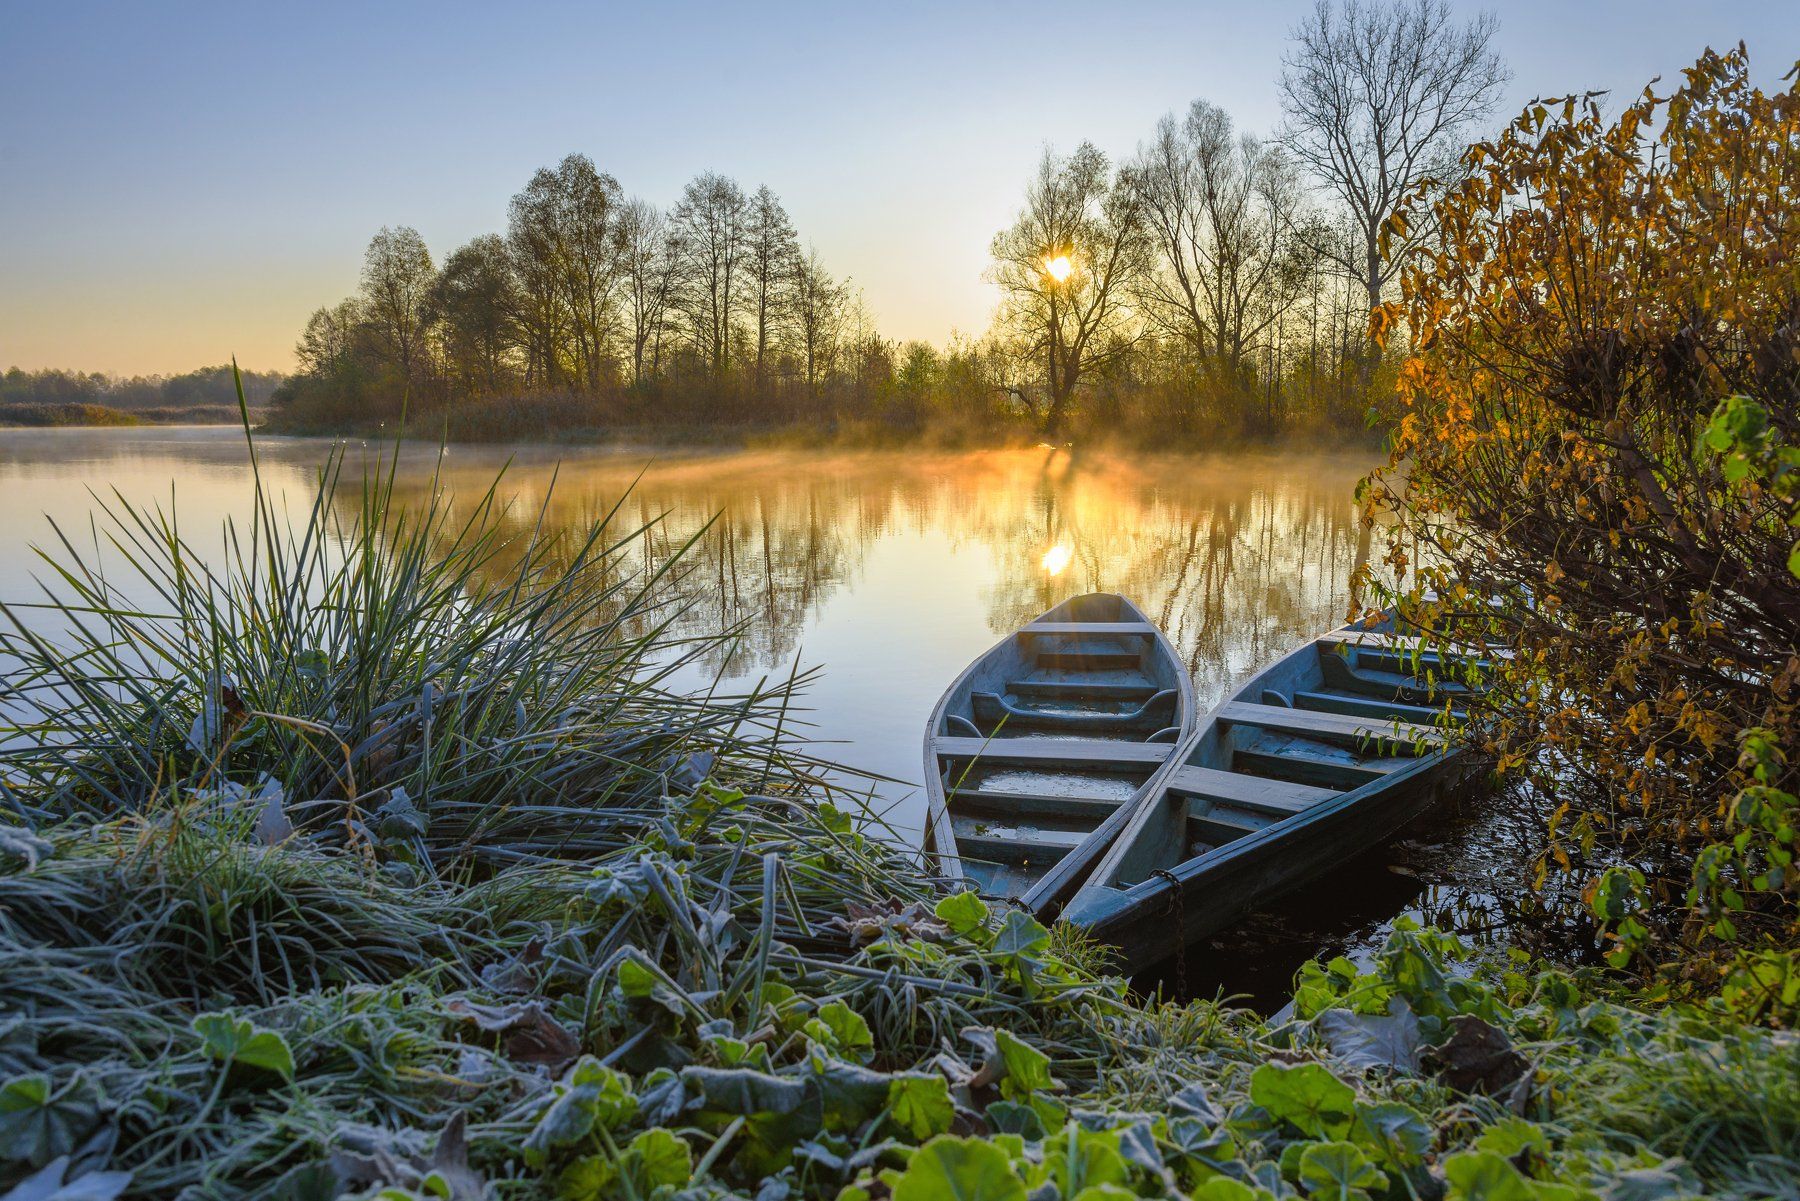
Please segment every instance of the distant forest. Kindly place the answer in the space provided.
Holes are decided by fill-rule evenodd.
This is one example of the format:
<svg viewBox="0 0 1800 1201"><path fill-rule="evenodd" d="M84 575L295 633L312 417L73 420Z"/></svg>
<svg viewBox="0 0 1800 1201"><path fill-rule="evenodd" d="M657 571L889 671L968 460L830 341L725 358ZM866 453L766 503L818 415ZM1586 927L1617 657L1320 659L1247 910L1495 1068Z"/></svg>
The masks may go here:
<svg viewBox="0 0 1800 1201"><path fill-rule="evenodd" d="M238 402L230 365L219 365L172 376L138 376L123 378L109 375L60 370L25 371L15 367L0 375L0 418L42 415L45 419L30 424L93 424L93 409L116 410L144 419L172 418L235 414ZM244 397L253 409L266 408L286 377L278 373L243 371ZM90 418L83 421L55 421L58 410Z"/></svg>
<svg viewBox="0 0 1800 1201"><path fill-rule="evenodd" d="M1367 323L1410 255L1432 244L1428 221L1397 217L1456 178L1467 139L1493 110L1508 74L1493 50L1494 19L1459 20L1441 0L1388 3L1321 4L1294 32L1281 77L1285 119L1267 138L1239 131L1227 111L1202 99L1162 120L1124 163L1115 164L1086 142L1068 156L1046 150L1014 222L993 237L989 275L1003 297L988 331L940 346L884 338L852 281L837 277L803 241L774 191L702 173L667 208L626 195L620 183L581 153L538 171L511 201L506 227L435 258L414 228L384 227L369 243L358 293L312 314L298 342L299 372L275 393L277 428L341 431L398 420L461 438L555 436L595 430L723 431L794 427L824 436L1099 436L1165 445L1306 431L1335 436L1364 429L1393 381Z"/></svg>

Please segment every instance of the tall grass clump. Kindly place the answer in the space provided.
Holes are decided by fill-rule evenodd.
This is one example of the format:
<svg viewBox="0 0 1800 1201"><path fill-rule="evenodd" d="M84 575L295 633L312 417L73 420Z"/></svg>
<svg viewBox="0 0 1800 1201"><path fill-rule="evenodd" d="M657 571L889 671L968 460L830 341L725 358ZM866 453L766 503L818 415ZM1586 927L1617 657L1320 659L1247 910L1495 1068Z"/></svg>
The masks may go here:
<svg viewBox="0 0 1800 1201"><path fill-rule="evenodd" d="M783 732L792 681L741 693L680 694L668 681L730 634L694 638L672 632L689 596L681 554L645 568L632 555L645 530L610 511L584 531L564 532L537 514L511 512L496 484L475 498L454 497L436 483L413 509L395 503L392 465L349 480L344 457L335 453L319 472L314 492L290 509L258 475L246 520L226 522L217 554L206 554L169 509L96 493L93 532L82 541L60 528L44 550L37 603L1 605L0 807L34 822L144 814L166 797L257 816L271 838L294 826L318 840L367 849L377 844L421 869L592 855L617 846L651 800L709 774L761 790L790 787L813 770Z"/></svg>

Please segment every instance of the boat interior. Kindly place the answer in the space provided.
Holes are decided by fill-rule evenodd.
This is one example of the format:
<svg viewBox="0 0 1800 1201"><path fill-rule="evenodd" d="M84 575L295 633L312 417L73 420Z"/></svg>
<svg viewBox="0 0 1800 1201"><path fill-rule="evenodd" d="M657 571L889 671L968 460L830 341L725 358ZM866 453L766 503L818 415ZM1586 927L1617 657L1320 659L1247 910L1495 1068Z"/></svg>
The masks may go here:
<svg viewBox="0 0 1800 1201"><path fill-rule="evenodd" d="M1462 717L1457 701L1466 696L1471 685L1444 677L1469 673L1445 671L1434 655L1416 651L1391 633L1376 627L1338 630L1296 651L1262 673L1205 719L1177 764L1172 764L1158 785L1164 795L1142 808L1091 877L1091 886L1125 888L1350 792L1409 773L1445 743L1440 719Z"/></svg>
<svg viewBox="0 0 1800 1201"><path fill-rule="evenodd" d="M1191 684L1155 628L1137 609L1115 595L1096 594L1072 598L1023 628L973 666L943 700L932 728L932 749L963 874L990 896L1018 897L1145 784L1192 721Z"/></svg>

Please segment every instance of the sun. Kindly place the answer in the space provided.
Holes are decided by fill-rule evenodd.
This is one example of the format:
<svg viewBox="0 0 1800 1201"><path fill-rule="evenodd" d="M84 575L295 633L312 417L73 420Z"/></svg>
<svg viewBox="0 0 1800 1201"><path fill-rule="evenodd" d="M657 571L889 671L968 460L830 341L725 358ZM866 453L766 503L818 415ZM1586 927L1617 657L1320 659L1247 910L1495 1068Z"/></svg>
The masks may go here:
<svg viewBox="0 0 1800 1201"><path fill-rule="evenodd" d="M1073 551L1068 545L1060 543L1051 547L1043 554L1041 562L1046 573L1052 576L1058 575L1067 568L1073 557Z"/></svg>
<svg viewBox="0 0 1800 1201"><path fill-rule="evenodd" d="M1072 264L1067 254L1053 256L1044 259L1044 268L1047 274L1058 283L1066 282L1072 271Z"/></svg>

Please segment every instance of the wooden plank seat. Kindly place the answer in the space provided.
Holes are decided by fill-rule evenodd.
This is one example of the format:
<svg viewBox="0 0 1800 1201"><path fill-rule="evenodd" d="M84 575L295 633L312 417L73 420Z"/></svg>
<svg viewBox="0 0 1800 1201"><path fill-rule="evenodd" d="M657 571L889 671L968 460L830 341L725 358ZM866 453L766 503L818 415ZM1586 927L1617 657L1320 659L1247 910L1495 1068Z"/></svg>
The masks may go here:
<svg viewBox="0 0 1800 1201"><path fill-rule="evenodd" d="M1021 679L1007 682L1005 692L1015 696L1048 699L1102 699L1141 700L1154 694L1159 690L1152 684L1089 680L1043 680Z"/></svg>
<svg viewBox="0 0 1800 1201"><path fill-rule="evenodd" d="M1257 777L1339 791L1348 791L1384 778L1391 772L1415 760L1409 758L1361 758L1347 753L1341 758L1301 755L1292 746L1278 749L1239 748L1232 753L1232 768Z"/></svg>
<svg viewBox="0 0 1800 1201"><path fill-rule="evenodd" d="M1038 622L1021 627L1017 633L1021 636L1092 636L1096 637L1133 636L1152 638L1156 635L1156 627L1146 622Z"/></svg>
<svg viewBox="0 0 1800 1201"><path fill-rule="evenodd" d="M1291 697L1291 706L1297 709L1327 712L1386 720L1395 719L1423 724L1433 724L1443 711L1439 708L1371 697L1319 691L1298 691ZM1466 718L1466 711L1452 708L1450 714L1453 720L1460 721Z"/></svg>
<svg viewBox="0 0 1800 1201"><path fill-rule="evenodd" d="M1335 790L1199 766L1182 766L1169 777L1169 789L1188 796L1215 801L1285 817L1340 794Z"/></svg>
<svg viewBox="0 0 1800 1201"><path fill-rule="evenodd" d="M959 852L962 857L997 862L1025 862L1047 864L1060 860L1085 839L1087 832L1049 828L1018 829L1001 823L989 825L972 819L956 818L954 823Z"/></svg>
<svg viewBox="0 0 1800 1201"><path fill-rule="evenodd" d="M1085 729L1115 729L1162 720L1154 714L1166 711L1173 714L1178 696L1175 689L1165 689L1145 699L1134 708L1109 711L1072 712L1019 705L1003 695L989 692L972 692L971 705L976 718L981 721L1057 727L1074 730Z"/></svg>
<svg viewBox="0 0 1800 1201"><path fill-rule="evenodd" d="M1421 677L1354 666L1336 654L1321 653L1319 660L1323 681L1330 689L1387 699L1394 699L1409 704L1430 704L1448 697L1469 696L1472 690L1459 681L1440 679L1428 682Z"/></svg>
<svg viewBox="0 0 1800 1201"><path fill-rule="evenodd" d="M950 804L957 813L977 813L1000 817L1033 817L1088 820L1098 823L1122 805L1126 798L1038 793L1021 793L975 789L955 789L950 792Z"/></svg>
<svg viewBox="0 0 1800 1201"><path fill-rule="evenodd" d="M1144 649L1153 644L1128 647L1118 641L1094 642L1069 641L1044 645L1037 648L1033 657L1038 668L1083 671L1119 671L1135 669L1141 665Z"/></svg>
<svg viewBox="0 0 1800 1201"><path fill-rule="evenodd" d="M937 755L948 758L1043 765L1067 765L1119 770L1154 768L1166 760L1172 747L1166 743L1153 744L1091 739L983 739L971 737L940 736L933 739L933 749Z"/></svg>
<svg viewBox="0 0 1800 1201"><path fill-rule="evenodd" d="M1242 702L1229 702L1216 710L1219 720L1230 724L1254 726L1263 729L1330 741L1356 744L1371 743L1403 750L1419 747L1434 749L1443 745L1447 739L1442 731L1415 723L1345 715Z"/></svg>

